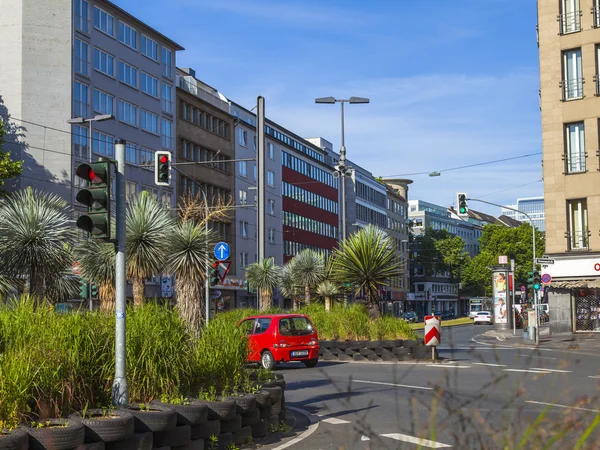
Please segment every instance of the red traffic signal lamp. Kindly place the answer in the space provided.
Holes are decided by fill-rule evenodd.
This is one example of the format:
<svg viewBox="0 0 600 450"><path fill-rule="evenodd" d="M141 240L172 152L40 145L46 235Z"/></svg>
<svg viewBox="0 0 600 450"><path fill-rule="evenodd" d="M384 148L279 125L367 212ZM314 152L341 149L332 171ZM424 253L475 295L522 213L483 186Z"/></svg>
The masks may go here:
<svg viewBox="0 0 600 450"><path fill-rule="evenodd" d="M210 276L209 280L210 282L210 286L215 286L219 284L220 283L219 268L220 262L216 261L215 261L212 266L211 270L210 271Z"/></svg>
<svg viewBox="0 0 600 450"><path fill-rule="evenodd" d="M76 176L81 179L85 180L87 184L86 188L80 190L76 195L76 201L88 207L87 214L79 216L76 223L77 228L81 229L91 234L91 238L106 239L110 239L110 233L111 223L110 214L111 210L110 195L111 180L110 173L111 161L100 161L92 163L84 163L79 165L76 170Z"/></svg>
<svg viewBox="0 0 600 450"><path fill-rule="evenodd" d="M155 184L159 186L171 186L171 160L172 156L171 152L165 151L155 151Z"/></svg>

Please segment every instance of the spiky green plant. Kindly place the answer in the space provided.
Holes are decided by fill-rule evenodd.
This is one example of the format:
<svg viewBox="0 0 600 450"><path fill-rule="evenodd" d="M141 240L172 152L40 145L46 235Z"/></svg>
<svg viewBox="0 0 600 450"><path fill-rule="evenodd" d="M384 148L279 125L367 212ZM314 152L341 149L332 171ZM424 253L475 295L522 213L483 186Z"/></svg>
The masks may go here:
<svg viewBox="0 0 600 450"><path fill-rule="evenodd" d="M292 273L292 265L290 261L282 266L280 272L280 276L279 287L280 291L284 297L292 299L293 309L296 310L298 309L298 286L294 284Z"/></svg>
<svg viewBox="0 0 600 450"><path fill-rule="evenodd" d="M72 224L66 201L54 194L27 188L0 199L0 252L3 256L0 266L5 277L24 278L28 281L31 294L38 298L46 296L48 288L52 281L61 276L63 271L72 264L71 246L74 236Z"/></svg>
<svg viewBox="0 0 600 450"><path fill-rule="evenodd" d="M392 238L381 229L372 225L368 225L350 236L340 243L340 248L333 250L331 275L335 280L342 284L350 283L356 287L356 294L363 291L366 301L366 305L369 311L369 315L372 319L378 317L380 313L378 305L379 289L386 284L388 279L401 274L401 267L394 257L395 246Z"/></svg>
<svg viewBox="0 0 600 450"><path fill-rule="evenodd" d="M332 298L339 293L339 289L336 284L329 280L323 280L317 287L317 293L324 298L325 306L325 311L330 311L332 302Z"/></svg>
<svg viewBox="0 0 600 450"><path fill-rule="evenodd" d="M116 274L115 267L115 249L113 244L100 243L96 240L90 239L84 241L75 248L75 255L80 265L81 275L83 279L90 283L98 284L99 290L100 308L103 310L112 311L115 307L115 296L116 298L115 283Z"/></svg>
<svg viewBox="0 0 600 450"><path fill-rule="evenodd" d="M271 307L272 293L275 287L278 286L280 278L281 268L275 264L273 258L267 258L259 261L248 266L246 270L246 274L248 282L251 288L259 290L260 296L259 309L263 311Z"/></svg>
<svg viewBox="0 0 600 450"><path fill-rule="evenodd" d="M216 234L211 230L206 230L202 223L190 219L180 221L172 231L169 241L169 253L167 257L167 265L169 272L175 275L175 290L177 301L176 307L183 321L194 330L199 330L202 323L205 304L205 298L203 286L206 275L206 267L210 248L216 243Z"/></svg>
<svg viewBox="0 0 600 450"><path fill-rule="evenodd" d="M311 249L305 249L293 258L292 263L292 277L295 283L304 287L305 304L310 304L311 300L311 289L317 286L325 277L325 263L323 255Z"/></svg>
<svg viewBox="0 0 600 450"><path fill-rule="evenodd" d="M155 276L164 271L166 255L174 225L174 219L168 210L162 206L154 196L144 190L128 204L126 220L126 255L127 277L133 280L133 289L134 305L138 306L143 302L144 294L144 280Z"/></svg>

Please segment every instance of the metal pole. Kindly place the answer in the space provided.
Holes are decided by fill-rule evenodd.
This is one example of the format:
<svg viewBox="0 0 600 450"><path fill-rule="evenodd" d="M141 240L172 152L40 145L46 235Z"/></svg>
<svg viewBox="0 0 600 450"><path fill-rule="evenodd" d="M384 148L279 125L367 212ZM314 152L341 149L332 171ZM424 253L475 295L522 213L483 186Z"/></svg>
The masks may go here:
<svg viewBox="0 0 600 450"><path fill-rule="evenodd" d="M257 172L257 187L258 223L257 232L258 260L259 262L265 258L265 243L264 241L266 232L265 225L265 208L266 194L265 177L266 179L265 166L266 162L265 157L265 98L259 95L257 98Z"/></svg>
<svg viewBox="0 0 600 450"><path fill-rule="evenodd" d="M128 403L128 388L126 376L126 300L125 293L126 283L125 248L126 240L125 217L125 171L126 167L125 154L126 141L122 139L117 139L115 144L117 168L116 173L116 232L117 236L116 273L116 315L115 368L115 379L113 385L113 404L122 405Z"/></svg>
<svg viewBox="0 0 600 450"><path fill-rule="evenodd" d="M210 300L210 291L209 270L209 266L210 262L208 245L209 223L208 218L209 214L207 198L205 191L202 189L200 189L204 198L205 208L205 229L206 239L205 276L205 302L206 326L209 322L210 308L211 301Z"/></svg>
<svg viewBox="0 0 600 450"><path fill-rule="evenodd" d="M345 240L347 235L346 222L346 185L345 181L346 171L346 154L344 126L345 119L344 114L344 101L341 101L341 141L340 158L340 162L339 169L340 167L341 195L341 222L342 232L341 234L342 240Z"/></svg>
<svg viewBox="0 0 600 450"><path fill-rule="evenodd" d="M516 325L515 314L516 310L515 303L516 303L515 299L515 286L516 282L515 273L515 260L511 259L510 263L511 267L512 277L512 308L509 309L513 312L512 313L513 329L513 335L516 335Z"/></svg>

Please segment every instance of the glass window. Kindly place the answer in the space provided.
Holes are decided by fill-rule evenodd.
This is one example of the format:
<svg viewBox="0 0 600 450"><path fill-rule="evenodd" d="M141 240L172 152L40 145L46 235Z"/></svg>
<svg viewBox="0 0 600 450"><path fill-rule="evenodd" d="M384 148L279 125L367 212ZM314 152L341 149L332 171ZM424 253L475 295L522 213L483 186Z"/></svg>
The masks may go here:
<svg viewBox="0 0 600 450"><path fill-rule="evenodd" d="M239 190L239 204L243 205L247 204L247 192L244 190Z"/></svg>
<svg viewBox="0 0 600 450"><path fill-rule="evenodd" d="M127 201L131 200L136 195L137 191L137 183L132 181L126 181L126 197Z"/></svg>
<svg viewBox="0 0 600 450"><path fill-rule="evenodd" d="M106 12L95 6L94 7L94 27L99 30L110 36L114 36L114 19L111 15Z"/></svg>
<svg viewBox="0 0 600 450"><path fill-rule="evenodd" d="M274 152L274 145L272 143L268 143L268 152L269 158L273 160L275 159Z"/></svg>
<svg viewBox="0 0 600 450"><path fill-rule="evenodd" d="M561 0L560 9L561 13L559 17L560 21L560 32L563 34L581 31L581 17L580 4L579 0Z"/></svg>
<svg viewBox="0 0 600 450"><path fill-rule="evenodd" d="M171 114L173 113L172 87L172 86L168 84L163 82L161 90L162 102L162 110L168 113Z"/></svg>
<svg viewBox="0 0 600 450"><path fill-rule="evenodd" d="M271 199L269 199L268 202L268 213L271 215L275 215L275 201Z"/></svg>
<svg viewBox="0 0 600 450"><path fill-rule="evenodd" d="M154 97L158 98L158 80L152 76L142 71L141 76L141 90L145 93Z"/></svg>
<svg viewBox="0 0 600 450"><path fill-rule="evenodd" d="M81 117L85 118L89 117L89 97L88 86L77 81L74 84L74 99L73 97L74 106L73 110L76 117Z"/></svg>
<svg viewBox="0 0 600 450"><path fill-rule="evenodd" d="M75 50L75 57L74 66L75 72L85 76L89 76L89 68L88 70L89 62L89 44L86 42L79 39L75 39L74 52Z"/></svg>
<svg viewBox="0 0 600 450"><path fill-rule="evenodd" d="M584 126L583 122L566 125L566 143L565 148L566 156L565 160L566 164L566 173L577 173L586 171L585 141L584 130Z"/></svg>
<svg viewBox="0 0 600 450"><path fill-rule="evenodd" d="M567 202L569 218L569 241L571 250L584 249L588 248L588 242L589 238L588 233L588 224L587 199L578 199L576 200L570 200Z"/></svg>
<svg viewBox="0 0 600 450"><path fill-rule="evenodd" d="M158 135L158 115L152 113L148 111L142 109L141 116L141 128L144 130Z"/></svg>
<svg viewBox="0 0 600 450"><path fill-rule="evenodd" d="M128 64L123 61L119 61L119 81L131 86L131 87L138 88L138 69Z"/></svg>
<svg viewBox="0 0 600 450"><path fill-rule="evenodd" d="M89 157L89 146L88 128L83 126L77 125L73 125L73 153L74 157L81 158L87 160Z"/></svg>
<svg viewBox="0 0 600 450"><path fill-rule="evenodd" d="M247 177L247 161L240 161L239 164L239 172L240 176L245 177Z"/></svg>
<svg viewBox="0 0 600 450"><path fill-rule="evenodd" d="M248 237L248 222L244 221L240 221L240 235L245 238Z"/></svg>
<svg viewBox="0 0 600 450"><path fill-rule="evenodd" d="M158 44L153 40L146 36L142 34L141 39L141 50L142 54L148 57L153 60L158 62Z"/></svg>
<svg viewBox="0 0 600 450"><path fill-rule="evenodd" d="M563 52L563 97L565 100L583 98L583 81L582 68L581 49L574 49Z"/></svg>
<svg viewBox="0 0 600 450"><path fill-rule="evenodd" d="M103 114L114 114L114 97L111 95L97 89L94 89L93 97L94 97L93 101L94 111Z"/></svg>
<svg viewBox="0 0 600 450"><path fill-rule="evenodd" d="M142 166L148 170L154 170L154 152L150 150L146 149L142 147L139 151L139 165Z"/></svg>
<svg viewBox="0 0 600 450"><path fill-rule="evenodd" d="M89 21L88 2L85 0L74 0L74 7L75 11L74 15L75 21L75 28L79 31L85 33L89 33Z"/></svg>
<svg viewBox="0 0 600 450"><path fill-rule="evenodd" d="M164 149L172 150L173 144L172 122L166 119L162 119L161 130L162 128L162 145Z"/></svg>
<svg viewBox="0 0 600 450"><path fill-rule="evenodd" d="M244 130L240 128L238 134L238 143L242 146L247 147L247 131Z"/></svg>
<svg viewBox="0 0 600 450"><path fill-rule="evenodd" d="M312 325L306 318L302 317L295 317L291 318L284 318L280 319L279 324L279 331L282 336L304 336L313 334L314 330Z"/></svg>
<svg viewBox="0 0 600 450"><path fill-rule="evenodd" d="M137 34L136 30L123 22L119 22L119 41L124 44L134 49L137 49Z"/></svg>
<svg viewBox="0 0 600 450"><path fill-rule="evenodd" d="M114 77L114 57L111 55L97 48L94 48L94 69L109 76Z"/></svg>
<svg viewBox="0 0 600 450"><path fill-rule="evenodd" d="M267 171L267 185L273 187L275 183L275 181L274 172L270 171Z"/></svg>
<svg viewBox="0 0 600 450"><path fill-rule="evenodd" d="M260 334L266 332L270 325L272 320L271 318L258 318L256 322L255 331L254 329L254 334ZM246 254L246 264L247 262L247 252Z"/></svg>
<svg viewBox="0 0 600 450"><path fill-rule="evenodd" d="M133 126L138 126L137 119L137 106L131 104L122 100L119 100L119 107L118 116L119 120Z"/></svg>
<svg viewBox="0 0 600 450"><path fill-rule="evenodd" d="M254 326L255 319L246 319L241 323L239 327L241 331L245 334L249 335L252 334Z"/></svg>
<svg viewBox="0 0 600 450"><path fill-rule="evenodd" d="M92 147L94 153L108 156L110 157L114 157L114 137L104 133L98 132L93 132L93 136Z"/></svg>
<svg viewBox="0 0 600 450"><path fill-rule="evenodd" d="M240 267L242 268L246 268L248 264L248 253L246 252L241 252L240 255Z"/></svg>
<svg viewBox="0 0 600 450"><path fill-rule="evenodd" d="M126 162L132 164L137 164L137 157L136 159L137 148L136 144L135 144L128 142L126 144Z"/></svg>
<svg viewBox="0 0 600 450"><path fill-rule="evenodd" d="M168 49L163 47L162 50L162 64L163 76L167 77L168 78L172 78L172 69L173 65L172 54L171 50Z"/></svg>

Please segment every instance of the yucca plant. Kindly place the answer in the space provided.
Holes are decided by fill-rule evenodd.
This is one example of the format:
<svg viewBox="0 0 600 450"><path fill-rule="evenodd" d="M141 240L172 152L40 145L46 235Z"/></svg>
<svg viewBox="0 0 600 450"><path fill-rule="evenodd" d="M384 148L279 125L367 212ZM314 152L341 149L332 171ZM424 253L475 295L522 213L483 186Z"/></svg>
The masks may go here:
<svg viewBox="0 0 600 450"><path fill-rule="evenodd" d="M279 289L283 296L287 298L292 298L293 310L297 310L299 305L298 296L298 286L294 284L292 273L292 265L290 261L281 267L280 272Z"/></svg>
<svg viewBox="0 0 600 450"><path fill-rule="evenodd" d="M338 286L330 280L323 280L317 287L317 293L324 298L325 306L325 311L330 311L332 302L332 298L338 294L339 292Z"/></svg>
<svg viewBox="0 0 600 450"><path fill-rule="evenodd" d="M169 240L169 253L167 257L167 265L169 272L175 275L175 290L177 301L176 307L183 321L193 330L198 331L202 323L205 307L204 282L206 275L206 270L209 251L216 241L216 236L212 230L206 230L204 225L194 220L182 220L172 231Z"/></svg>
<svg viewBox="0 0 600 450"><path fill-rule="evenodd" d="M342 284L350 283L356 287L356 295L361 291L365 293L366 304L371 319L378 317L380 313L378 303L380 287L385 285L388 279L401 274L401 267L394 257L395 244L392 238L381 229L372 225L368 225L350 236L340 243L340 247L333 252L331 270L332 278Z"/></svg>
<svg viewBox="0 0 600 450"><path fill-rule="evenodd" d="M148 192L143 191L128 204L126 220L126 255L127 277L133 280L133 289L134 305L138 306L144 301L144 280L155 276L164 271L166 255L174 225L174 220L169 211L160 204L157 199Z"/></svg>
<svg viewBox="0 0 600 450"><path fill-rule="evenodd" d="M110 243L106 244L93 239L89 239L82 242L75 250L76 259L79 261L82 278L88 282L93 283L98 285L98 292L100 303L101 310L111 311L115 309L116 292L115 287L115 280L116 276L115 267L115 250L114 245Z"/></svg>
<svg viewBox="0 0 600 450"><path fill-rule="evenodd" d="M295 283L304 287L305 304L310 304L311 300L311 289L317 286L325 277L325 264L323 255L311 249L305 249L293 258L292 263L292 277Z"/></svg>
<svg viewBox="0 0 600 450"><path fill-rule="evenodd" d="M259 301L259 308L262 312L271 307L272 293L275 287L279 285L281 268L274 264L274 258L267 258L259 261L248 266L246 270L246 274L248 282L251 288L259 291L260 300Z"/></svg>
<svg viewBox="0 0 600 450"><path fill-rule="evenodd" d="M30 187L0 199L0 252L2 259L0 266L5 278L5 285L8 277L25 279L29 284L30 293L39 299L45 297L49 286L53 280L62 276L65 268L72 265L71 245L74 237L72 222L66 201L54 194L35 190Z"/></svg>

